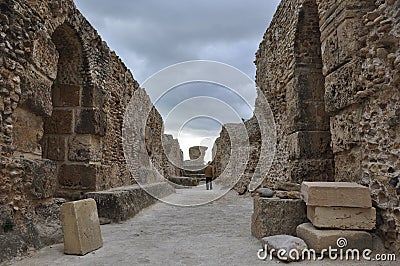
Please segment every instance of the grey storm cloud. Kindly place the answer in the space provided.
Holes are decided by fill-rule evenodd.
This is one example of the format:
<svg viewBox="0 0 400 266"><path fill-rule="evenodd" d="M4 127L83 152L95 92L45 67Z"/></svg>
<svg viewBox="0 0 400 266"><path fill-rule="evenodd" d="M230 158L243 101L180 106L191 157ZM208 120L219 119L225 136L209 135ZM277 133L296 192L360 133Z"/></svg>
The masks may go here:
<svg viewBox="0 0 400 266"><path fill-rule="evenodd" d="M105 0L75 0L78 7L112 48L123 58L125 63L131 68L135 77L141 82L149 76L158 70L178 62L197 59L207 59L219 61L235 66L254 78L254 55L276 8L280 0L204 0L200 1L188 0L117 0L113 1Z"/></svg>
<svg viewBox="0 0 400 266"><path fill-rule="evenodd" d="M254 60L256 51L266 29L270 22L280 0L196 0L75 0L76 5L107 43L122 59L131 70L135 78L141 84L149 77L161 69L180 62L192 60L210 60L222 62L231 65L240 70L254 80L255 72ZM187 113L193 113L197 110L208 110L219 114L214 118L222 123L235 122L240 122L242 118L248 119L252 115L252 110L242 98L223 87L214 84L195 83L178 86L159 100L155 105L165 120L170 111L175 108L180 111L171 115L166 123L167 133L176 133L186 120L187 125L186 135L190 137L209 136L217 136L220 129L219 123L203 117L187 122ZM253 104L255 99L255 89L249 87L248 91L241 91L242 96ZM189 100L195 97L203 97L194 104ZM205 97L212 97L215 101L203 99ZM181 111L185 106L192 111ZM243 89L249 86L242 84ZM190 141L186 140L188 146ZM225 105L231 107L227 109Z"/></svg>

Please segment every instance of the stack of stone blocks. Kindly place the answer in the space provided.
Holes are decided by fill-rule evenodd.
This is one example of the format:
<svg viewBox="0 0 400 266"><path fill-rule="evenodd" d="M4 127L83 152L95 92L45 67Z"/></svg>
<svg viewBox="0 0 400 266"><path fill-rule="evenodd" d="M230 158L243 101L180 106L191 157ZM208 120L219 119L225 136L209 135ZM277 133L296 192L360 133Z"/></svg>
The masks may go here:
<svg viewBox="0 0 400 266"><path fill-rule="evenodd" d="M372 236L367 231L375 229L376 219L376 210L372 206L372 202L369 189L356 183L342 182L303 182L301 189L301 196L307 206L307 216L311 223L306 223L302 224L297 227L297 236L301 238L306 242L310 249L314 249L317 253L321 253L325 249L331 248L336 249L340 248L347 249L357 249L361 252L367 249L372 249Z"/></svg>

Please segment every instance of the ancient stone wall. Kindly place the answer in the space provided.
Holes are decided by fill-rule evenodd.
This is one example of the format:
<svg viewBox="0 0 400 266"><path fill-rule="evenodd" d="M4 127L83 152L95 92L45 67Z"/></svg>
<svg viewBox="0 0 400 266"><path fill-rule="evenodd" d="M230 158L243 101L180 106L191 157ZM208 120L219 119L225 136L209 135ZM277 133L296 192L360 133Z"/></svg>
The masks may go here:
<svg viewBox="0 0 400 266"><path fill-rule="evenodd" d="M331 121L332 144L335 160L335 180L340 181L354 181L370 187L374 203L378 211L378 230L385 240L385 246L394 249L400 250L399 184L398 179L400 169L398 153L400 148L399 137L399 122L400 42L400 1L369 1L341 1L339 5L331 1L318 1L322 36L323 60L324 64L326 109L333 113Z"/></svg>
<svg viewBox="0 0 400 266"><path fill-rule="evenodd" d="M271 170L264 185L271 186L283 181L299 183L305 180L314 181L330 180L343 181L354 181L370 187L374 203L378 211L378 230L384 238L386 246L398 250L400 245L399 236L400 225L399 216L399 137L399 66L400 62L399 31L400 2L393 0L358 1L348 0L335 1L331 0L283 0L280 5L257 53L257 84L265 94L271 106L277 126L277 153Z"/></svg>
<svg viewBox="0 0 400 266"><path fill-rule="evenodd" d="M277 131L277 150L271 170L266 180L266 185L275 186L281 182L301 183L302 181L327 180L333 180L333 158L330 146L329 115L325 112L324 95L324 78L322 74L322 66L320 36L318 20L318 10L315 1L282 1L264 38L257 53L256 63L257 67L257 75L256 82L269 102L274 115Z"/></svg>
<svg viewBox="0 0 400 266"><path fill-rule="evenodd" d="M163 152L163 161L164 177L167 178L175 176L180 176L183 174L181 173L183 166L183 153L180 147L179 143L177 139L174 139L172 135L164 134L163 137L163 147L165 152Z"/></svg>
<svg viewBox="0 0 400 266"><path fill-rule="evenodd" d="M214 163L216 177L220 177L225 170L224 175L235 177L227 179L230 182L221 184L225 186L233 186L233 189L241 195L246 193L251 179L256 172L256 167L260 158L261 138L260 131L256 117L252 117L251 119L244 122L244 125L246 130L247 136L243 136L248 139L248 154L244 155L249 157L246 163L246 166L240 175L236 169L240 166L236 164L243 161L243 150L241 151L232 150L231 139L227 129L228 127L231 134L234 134L241 131L241 124L227 124L223 126L220 136L215 142L213 149ZM229 161L233 161L233 167L227 168ZM216 182L220 182L217 178Z"/></svg>
<svg viewBox="0 0 400 266"><path fill-rule="evenodd" d="M80 198L87 192L134 184L135 180L128 170L125 162L122 141L122 125L126 107L134 93L139 90L139 86L128 69L115 53L111 51L93 28L77 9L71 0L46 1L16 0L0 0L0 146L1 150L0 169L0 250L7 250L0 255L0 260L7 256L26 251L30 247L38 248L62 239L57 225L59 205L64 201L56 197L65 197L69 199ZM161 143L162 127L163 121L155 108L150 115L149 127L154 131L155 142L148 154L158 163L158 167L163 174L163 151ZM144 92L136 94L140 102L150 102L148 95ZM142 115L137 111L136 116Z"/></svg>

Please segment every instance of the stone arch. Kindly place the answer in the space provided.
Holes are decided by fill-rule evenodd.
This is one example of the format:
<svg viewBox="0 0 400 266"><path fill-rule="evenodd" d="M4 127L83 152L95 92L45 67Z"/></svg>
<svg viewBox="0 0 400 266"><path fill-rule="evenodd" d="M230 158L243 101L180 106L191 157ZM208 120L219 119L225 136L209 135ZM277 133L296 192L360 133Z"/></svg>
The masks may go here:
<svg viewBox="0 0 400 266"><path fill-rule="evenodd" d="M85 93L92 88L88 74L87 61L81 40L75 29L69 23L64 23L55 30L51 38L58 52L57 75L52 87L52 104L53 108L52 115L44 120L43 158L55 161L57 165L58 195L66 197L78 197L84 192L96 190L98 186L97 181L102 155L102 137L105 133L105 114L98 108L91 106L93 96Z"/></svg>
<svg viewBox="0 0 400 266"><path fill-rule="evenodd" d="M289 171L290 179L298 184L304 181L330 181L334 179L333 155L331 148L330 117L325 110L325 103L324 99L325 91L325 80L322 69L323 68L321 46L321 34L319 24L318 6L315 0L306 0L301 4L296 30L294 52L295 56L294 61L295 65L294 72L293 86L290 86L286 93L287 100L287 104L289 155Z"/></svg>

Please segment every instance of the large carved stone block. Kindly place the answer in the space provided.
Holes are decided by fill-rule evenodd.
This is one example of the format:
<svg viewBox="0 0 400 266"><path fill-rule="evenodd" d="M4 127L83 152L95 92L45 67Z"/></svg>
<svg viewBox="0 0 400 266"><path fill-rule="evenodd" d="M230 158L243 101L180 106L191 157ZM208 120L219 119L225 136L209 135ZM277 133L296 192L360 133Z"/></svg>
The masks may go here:
<svg viewBox="0 0 400 266"><path fill-rule="evenodd" d="M289 162L288 169L288 175L291 182L300 184L304 181L334 181L334 168L332 159L302 159L300 160L294 160Z"/></svg>
<svg viewBox="0 0 400 266"><path fill-rule="evenodd" d="M43 156L48 159L56 161L63 161L67 158L65 158L66 153L67 137L62 135L49 135L44 137L43 142Z"/></svg>
<svg viewBox="0 0 400 266"><path fill-rule="evenodd" d="M356 183L342 182L303 182L301 188L301 196L308 206L340 207L372 208L372 203L369 188Z"/></svg>
<svg viewBox="0 0 400 266"><path fill-rule="evenodd" d="M376 212L375 208L361 208L339 207L327 207L311 206L307 206L307 216L314 226L318 228L338 229L351 230L372 230L375 228L376 218Z"/></svg>
<svg viewBox="0 0 400 266"><path fill-rule="evenodd" d="M68 157L70 161L83 162L96 162L101 160L102 156L102 144L100 138L92 135L77 135L70 138L69 143L69 148Z"/></svg>
<svg viewBox="0 0 400 266"><path fill-rule="evenodd" d="M333 155L330 147L331 137L330 132L326 131L303 131L294 133L288 136L289 151L290 159L322 159L320 158L328 159L332 159Z"/></svg>
<svg viewBox="0 0 400 266"><path fill-rule="evenodd" d="M54 84L53 89L53 103L55 107L75 107L80 105L80 100L82 87L78 85L55 84Z"/></svg>
<svg viewBox="0 0 400 266"><path fill-rule="evenodd" d="M319 230L314 227L311 223L305 223L297 227L297 236L304 240L307 244L309 248L315 250L319 255L324 249L328 250L330 246L331 248L336 249L341 248L345 250L350 249L358 249L361 255L365 249L372 249L372 237L369 233L364 231L348 230ZM338 239L342 239L340 238L345 238L347 242L345 246L339 247L338 244L341 245Z"/></svg>
<svg viewBox="0 0 400 266"><path fill-rule="evenodd" d="M358 77L361 72L361 65L360 61L356 60L352 60L335 71L327 76L325 86L326 91L325 98L326 106L327 110L331 112L335 112L357 102L358 100L356 96L358 91L362 90L358 81L359 80L353 77Z"/></svg>
<svg viewBox="0 0 400 266"><path fill-rule="evenodd" d="M59 181L60 185L65 187L72 188L89 189L94 190L96 189L98 172L99 172L99 167L96 165L88 164L82 165L84 164L73 165L75 164L69 165L65 164L60 167L59 174Z"/></svg>
<svg viewBox="0 0 400 266"><path fill-rule="evenodd" d="M57 110L53 110L52 116L45 121L45 130L47 134L69 134L73 133L73 115L74 115L72 110L59 110L55 109Z"/></svg>
<svg viewBox="0 0 400 266"><path fill-rule="evenodd" d="M279 235L283 234L296 236L296 227L302 223L307 222L306 211L306 204L301 200L254 197L254 211L252 217L252 222L251 229L252 235L259 239L268 236Z"/></svg>
<svg viewBox="0 0 400 266"><path fill-rule="evenodd" d="M66 203L61 206L61 219L64 238L64 253L72 255L84 255L90 252L98 249L102 247L103 243L97 209L96 203L92 198L78 201Z"/></svg>
<svg viewBox="0 0 400 266"><path fill-rule="evenodd" d="M321 70L312 68L307 68L303 67L303 68L298 67L297 72L294 78L294 86L287 86L286 97L287 101L298 99L305 101L324 101L324 77Z"/></svg>
<svg viewBox="0 0 400 266"><path fill-rule="evenodd" d="M80 110L77 115L76 128L76 133L83 134L89 134L101 136L105 136L107 124L106 121L107 117L105 113L102 111L95 109L83 109L85 110Z"/></svg>
<svg viewBox="0 0 400 266"><path fill-rule="evenodd" d="M101 88L97 87L85 86L82 90L82 106L84 107L88 107L103 108L105 99L105 95Z"/></svg>
<svg viewBox="0 0 400 266"><path fill-rule="evenodd" d="M287 102L287 127L288 133L292 133L298 131L329 131L329 116L325 110L325 105L323 101L303 101L298 99L296 100Z"/></svg>
<svg viewBox="0 0 400 266"><path fill-rule="evenodd" d="M145 185L145 189L137 185L121 187L103 191L86 193L85 198L92 198L96 201L98 208L99 216L110 220L114 222L118 222L126 220L136 215L143 209L157 202L157 198L160 199L169 195L175 192L174 188L165 182L155 183L149 185ZM158 196L155 198L145 191L149 191L153 195Z"/></svg>

